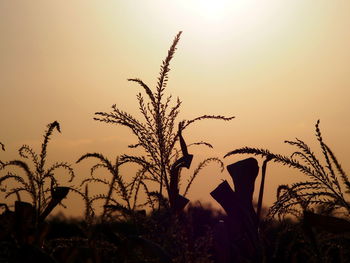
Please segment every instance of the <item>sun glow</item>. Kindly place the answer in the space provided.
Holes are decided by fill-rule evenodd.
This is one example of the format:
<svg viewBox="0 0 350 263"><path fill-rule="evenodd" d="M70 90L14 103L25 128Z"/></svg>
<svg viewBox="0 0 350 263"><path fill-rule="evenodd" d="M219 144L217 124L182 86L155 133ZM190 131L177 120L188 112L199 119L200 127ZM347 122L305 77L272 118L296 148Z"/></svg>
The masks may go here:
<svg viewBox="0 0 350 263"><path fill-rule="evenodd" d="M270 18L278 13L277 9L279 4L269 5L273 0L262 3L257 0L179 0L172 3L171 15L174 21L185 28L195 28L195 30L210 32L224 32L233 29L235 32L244 30L254 34L254 30L258 31L268 22L270 22Z"/></svg>
<svg viewBox="0 0 350 263"><path fill-rule="evenodd" d="M185 1L187 2L182 4L190 10L195 15L202 18L213 22L214 21L218 21L226 16L225 11L227 10L228 2L229 1L223 1L203 0L195 0L191 1Z"/></svg>

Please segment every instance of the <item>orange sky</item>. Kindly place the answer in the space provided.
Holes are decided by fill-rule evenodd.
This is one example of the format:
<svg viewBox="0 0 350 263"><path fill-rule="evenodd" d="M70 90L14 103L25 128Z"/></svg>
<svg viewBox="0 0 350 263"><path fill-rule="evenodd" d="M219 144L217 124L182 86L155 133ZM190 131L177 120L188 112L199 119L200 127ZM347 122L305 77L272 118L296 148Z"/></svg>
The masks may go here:
<svg viewBox="0 0 350 263"><path fill-rule="evenodd" d="M205 114L233 115L237 118L228 123L204 121L188 129L184 135L188 142L207 140L215 146L215 150L196 149L197 162L205 157L222 156L233 149L244 146L264 147L280 153L291 154L293 149L282 142L286 139L300 138L317 148L314 136L314 125L319 118L324 137L338 157L346 171L350 170L349 161L350 107L348 102L350 95L350 1L305 0L267 1L250 0L222 1L179 0L171 1L140 0L117 1L12 1L0 1L0 85L1 89L0 118L0 141L6 145L6 152L0 152L0 159L7 161L18 157L17 149L23 144L29 144L39 151L43 133L47 124L55 120L61 122L62 134L55 133L49 146L49 162L62 161L73 163L85 152L101 152L112 159L119 154L132 152L126 145L136 142L127 129L92 121L95 111L109 111L112 103L138 117L136 95L141 90L137 85L127 82L127 78L139 77L151 86L155 86L160 64L177 32L183 30L177 52L171 66L168 94L179 96L183 103L180 119L189 119ZM229 179L227 172L220 174L214 164L198 177L189 196L193 200L211 201L209 194L222 179ZM271 164L268 168L265 202L268 206L274 201L276 188L279 184L293 182L300 179L296 172ZM80 207L73 197L65 201L72 216L80 214ZM78 181L88 175L88 164L75 166ZM225 165L244 157L239 156L227 158Z"/></svg>

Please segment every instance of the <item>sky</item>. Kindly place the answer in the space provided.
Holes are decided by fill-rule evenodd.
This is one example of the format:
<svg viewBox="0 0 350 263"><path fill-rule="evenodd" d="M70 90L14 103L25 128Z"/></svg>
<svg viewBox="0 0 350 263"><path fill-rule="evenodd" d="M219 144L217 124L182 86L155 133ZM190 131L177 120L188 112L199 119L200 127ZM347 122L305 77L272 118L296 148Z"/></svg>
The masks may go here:
<svg viewBox="0 0 350 263"><path fill-rule="evenodd" d="M110 111L112 104L140 118L136 96L142 90L134 83L127 82L128 78L139 77L150 86L155 87L161 62L165 57L174 37L179 31L183 31L171 68L167 93L180 98L183 102L179 119L191 119L204 114L217 114L237 117L229 122L201 121L184 132L187 143L204 140L214 144L214 149L197 148L192 151L195 156L194 165L204 158L215 156L222 158L229 151L245 146L266 148L274 152L289 155L295 150L282 141L298 138L306 141L316 153L320 153L315 136L315 123L319 118L324 139L336 154L345 171L349 172L350 143L348 139L350 132L349 106L350 68L350 2L346 0L325 1L297 0L274 1L242 0L178 0L50 1L10 1L0 0L0 95L0 142L5 143L6 151L0 153L0 160L6 161L19 158L17 150L24 144L31 145L38 153L47 124L56 120L61 124L62 134L54 133L48 149L48 164L60 161L71 163L76 171L76 184L89 175L89 169L94 162L74 164L79 157L88 152L100 152L112 159L124 153L134 153L127 145L137 142L128 129L93 121L94 113L98 111ZM227 172L221 173L215 164L202 171L193 185L188 198L217 206L209 194L223 179L232 182ZM296 171L273 164L268 164L264 202L269 207L275 200L277 185L296 182L305 178ZM78 197L71 196L65 201L67 214L77 216L83 212ZM226 165L249 156L236 156L223 159ZM58 172L62 185L66 184L68 176L62 171ZM122 171L124 178L129 179L132 168ZM96 193L106 189L97 187ZM260 182L259 175L256 185L257 190Z"/></svg>

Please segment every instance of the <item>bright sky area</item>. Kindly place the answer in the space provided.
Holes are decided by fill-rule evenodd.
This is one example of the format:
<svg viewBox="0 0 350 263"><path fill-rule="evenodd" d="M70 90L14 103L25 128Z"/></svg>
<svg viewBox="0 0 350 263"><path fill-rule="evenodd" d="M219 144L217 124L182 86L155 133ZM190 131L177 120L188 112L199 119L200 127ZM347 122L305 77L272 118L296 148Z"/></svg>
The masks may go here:
<svg viewBox="0 0 350 263"><path fill-rule="evenodd" d="M6 145L6 152L0 152L0 159L5 161L19 158L17 150L23 144L30 145L39 152L43 134L47 124L56 120L61 124L62 134L54 133L48 149L48 164L63 160L72 164L76 171L76 184L89 175L89 168L93 162L82 164L74 164L80 156L88 152L100 152L112 159L121 154L134 152L126 146L137 141L126 128L99 123L93 120L95 111L109 111L112 104L140 118L136 95L141 90L137 85L127 82L128 78L139 77L151 86L155 86L161 62L178 31L184 31L171 67L167 93L183 100L180 119L191 119L203 114L235 115L232 122L203 121L189 128L184 135L188 143L204 140L213 144L215 149L196 148L194 165L204 158L214 156L222 157L228 152L242 146L264 147L278 153L291 154L294 149L282 142L286 139L302 138L319 154L314 126L319 118L324 138L334 151L345 170L349 172L350 96L350 1L332 0L295 0L275 1L241 0L213 1L197 0L59 1L0 1L0 85L1 89L0 118L0 141ZM227 172L221 174L215 164L204 170L196 180L189 195L190 200L216 203L208 194L224 179L231 181ZM284 168L277 164L268 164L264 205L269 206L274 202L277 185L299 181L303 176L296 171ZM66 214L75 216L83 214L83 206L73 194L64 202L67 206ZM226 165L245 157L238 156L224 159ZM63 186L68 176L62 171L57 171ZM127 180L132 174L125 168L123 174ZM259 189L260 175L255 188ZM97 192L106 190L98 187Z"/></svg>

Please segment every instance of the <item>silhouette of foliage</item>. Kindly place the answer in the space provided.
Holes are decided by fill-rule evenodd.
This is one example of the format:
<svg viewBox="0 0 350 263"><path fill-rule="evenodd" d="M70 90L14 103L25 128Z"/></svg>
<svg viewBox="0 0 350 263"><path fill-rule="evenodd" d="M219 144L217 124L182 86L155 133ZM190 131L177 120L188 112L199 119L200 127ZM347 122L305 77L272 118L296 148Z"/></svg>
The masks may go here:
<svg viewBox="0 0 350 263"><path fill-rule="evenodd" d="M5 146L1 141L0 143L1 148L4 152L5 150ZM0 159L0 168L3 164L3 163ZM0 188L1 191L4 189Z"/></svg>
<svg viewBox="0 0 350 263"><path fill-rule="evenodd" d="M118 210L124 212L129 213L137 208L137 199L142 180L142 175L138 173L136 175L133 179L131 183L126 183L123 179L119 172L119 167L126 162L121 162L117 157L114 164L103 155L99 153L87 153L79 158L78 163L86 159L91 158L96 158L99 162L91 167L90 173L91 177L85 179L81 182L81 186L86 185L86 186L91 183L96 184L100 184L108 186L108 192L105 194L98 194L94 196L88 198L91 206L96 200L104 200L104 203L102 215L102 220L104 220L108 214L109 211L114 210ZM100 168L104 168L110 173L112 177L111 182L101 178L98 178L94 175L96 170ZM124 202L122 204L118 198L118 197Z"/></svg>
<svg viewBox="0 0 350 263"><path fill-rule="evenodd" d="M193 157L188 151L191 147L202 146L213 148L210 143L203 141L186 144L182 134L190 125L201 120L212 119L228 121L234 118L217 115L204 115L188 120L178 120L182 101L166 95L170 63L174 56L182 32L178 32L161 66L155 91L140 79L134 78L127 80L141 86L144 92L136 95L142 119L138 119L113 104L111 112L96 112L94 120L128 127L136 138L136 142L128 147L144 149L145 155L122 155L113 160L100 153L85 153L75 163L90 159L97 161L90 169L90 176L82 180L80 187L85 187L84 194L79 188L59 186L56 169L63 169L68 173L70 184L75 176L70 163L57 162L50 166L47 162L47 148L54 130L61 131L58 121L50 123L45 132L40 153L36 153L32 147L24 144L19 150L20 159L6 161L0 160L0 190L6 197L17 196L14 207L0 202L0 262L194 262L350 262L350 206L346 194L350 192L350 180L330 147L325 143L320 130L320 121L316 122L316 138L323 156L322 160L313 152L307 143L299 139L284 141L296 149L292 155L275 154L268 150L251 147L240 148L227 153L225 157L237 154L250 154L263 157L262 178L256 214L252 202L255 183L259 168L257 161L252 157L226 167L236 188L233 192L227 181L222 182L211 194L222 206L228 215L197 205L184 207L188 201L186 197L199 173L209 164L217 163L222 173L225 164L218 158L213 157L202 160L189 176L185 183L180 169L190 167ZM260 222L266 166L270 160L295 169L307 176L306 180L288 185L280 185L277 190L277 200L269 210L270 219ZM73 222L66 219L54 222L45 219L70 191L78 194L85 200L85 219ZM120 167L127 163L139 164L137 172L127 181L120 172ZM107 192L89 196L89 188L101 185L107 186ZM94 203L102 200L103 206L100 221L95 220ZM108 171L111 180L98 177L96 170ZM31 198L31 203L22 202L22 194ZM145 200L140 203L140 191L146 192ZM148 205L153 209L148 213L140 209ZM299 220L291 220L285 215L293 215ZM335 212L341 212L342 218L333 216ZM5 145L0 141L0 150L5 151ZM156 191L151 190L152 183L158 187Z"/></svg>
<svg viewBox="0 0 350 263"><path fill-rule="evenodd" d="M223 172L224 170L224 165L222 161L218 158L214 157L210 158L208 158L199 163L199 164L188 181L188 183L186 187L184 192L184 196L186 196L189 191L190 188L194 180L201 170L205 168L210 162L214 162L218 163L220 167L220 171Z"/></svg>
<svg viewBox="0 0 350 263"><path fill-rule="evenodd" d="M348 177L342 168L339 162L332 151L323 140L319 126L319 120L316 124L316 137L322 151L323 156L326 164L322 164L321 162L310 148L304 141L297 139L294 141L286 141L284 142L297 148L297 150L289 157L284 155L271 153L269 150L249 147L245 147L234 150L226 154L225 157L236 154L251 154L271 158L272 161L294 168L307 175L309 180L302 182L295 183L290 186L286 185L280 185L277 190L277 200L271 208L270 213L271 216L278 214L281 215L290 214L301 216L301 211L317 206L322 206L327 207L328 211L338 210L343 208L350 212L350 205L346 200L344 196L344 187L348 192L350 189L350 185ZM344 183L342 187L340 182Z"/></svg>
<svg viewBox="0 0 350 263"><path fill-rule="evenodd" d="M60 124L56 121L48 125L44 135L44 139L41 147L41 151L39 155L28 145L23 145L19 150L19 154L22 158L30 160L34 164L33 170L27 162L20 160L13 160L3 163L0 169L3 170L10 167L18 167L25 174L19 174L15 172L8 171L6 175L0 177L0 186L10 180L16 181L17 185L6 192L5 199L15 194L19 200L22 192L29 194L32 200L32 204L38 216L43 213L53 195L56 194L56 190L62 191L61 190L55 177L55 173L57 169L62 168L68 171L69 177L69 182L72 182L75 175L72 167L68 163L62 162L57 162L49 167L46 167L47 155L47 147L52 134L55 129L60 132Z"/></svg>
<svg viewBox="0 0 350 263"><path fill-rule="evenodd" d="M182 32L178 32L169 50L166 58L162 63L155 92L153 91L141 80L137 78L129 79L129 81L135 82L141 86L147 94L146 98L139 92L137 98L139 105L139 109L145 121L138 120L128 113L120 109L114 104L111 112L96 112L94 119L101 122L120 125L128 127L137 138L137 143L129 146L132 148L141 147L146 151L146 156L134 156L124 155L119 159L123 162L131 162L139 164L142 168L142 171L148 171L143 177L143 181L149 180L159 184L159 195L163 194L163 187L165 187L169 196L171 176L171 166L176 162L178 155L176 144L179 138L178 134L195 122L206 119L214 119L228 121L235 117L227 117L219 115L205 115L189 120L183 120L178 123L178 131L176 131L176 121L180 110L181 102L178 97L173 106L170 106L172 101L172 96L165 97L165 90L167 86L168 78L168 74L170 70L170 63L175 53ZM210 146L210 144L203 142L198 143Z"/></svg>

